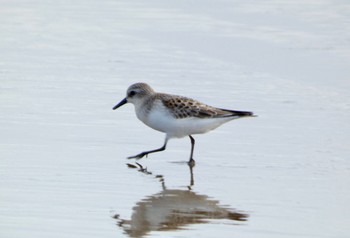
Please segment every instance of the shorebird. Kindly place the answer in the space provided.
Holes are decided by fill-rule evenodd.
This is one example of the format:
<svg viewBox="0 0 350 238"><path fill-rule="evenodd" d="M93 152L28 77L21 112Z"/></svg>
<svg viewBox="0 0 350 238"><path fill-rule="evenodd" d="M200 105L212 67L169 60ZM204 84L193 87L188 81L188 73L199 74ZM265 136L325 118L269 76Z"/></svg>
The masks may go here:
<svg viewBox="0 0 350 238"><path fill-rule="evenodd" d="M137 118L150 127L166 134L165 140L163 146L157 149L142 152L134 156L127 157L130 159L140 159L148 154L163 151L165 150L169 139L174 138L180 138L188 136L191 142L191 149L189 163L194 165L193 153L194 149L195 141L192 135L205 133L216 128L225 123L232 120L244 117L251 117L255 116L252 112L246 111L229 110L213 107L187 97L156 92L147 83L135 83L127 89L126 97L112 108L114 110L127 103L134 104Z"/></svg>

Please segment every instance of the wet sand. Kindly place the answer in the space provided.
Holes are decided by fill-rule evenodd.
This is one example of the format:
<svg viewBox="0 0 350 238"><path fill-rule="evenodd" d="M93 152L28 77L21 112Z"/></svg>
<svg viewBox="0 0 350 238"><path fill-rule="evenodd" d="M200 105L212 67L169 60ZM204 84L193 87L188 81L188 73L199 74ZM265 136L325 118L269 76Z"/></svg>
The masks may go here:
<svg viewBox="0 0 350 238"><path fill-rule="evenodd" d="M0 12L0 206L0 236L5 238L76 237L281 237L349 237L350 210L348 205L350 174L349 150L350 86L349 4L345 2L319 1L304 3L289 1L250 2L238 1L167 2L161 1L63 1L52 3L40 0L20 1L2 1ZM112 107L124 97L126 88L137 81L147 82L156 90L193 97L208 104L224 108L253 111L258 117L233 121L205 135L195 135L196 143L194 158L197 162L192 174L186 162L190 152L189 138L169 141L167 150L136 162L125 157L162 146L164 135L146 127L136 118L132 104L113 111Z"/></svg>

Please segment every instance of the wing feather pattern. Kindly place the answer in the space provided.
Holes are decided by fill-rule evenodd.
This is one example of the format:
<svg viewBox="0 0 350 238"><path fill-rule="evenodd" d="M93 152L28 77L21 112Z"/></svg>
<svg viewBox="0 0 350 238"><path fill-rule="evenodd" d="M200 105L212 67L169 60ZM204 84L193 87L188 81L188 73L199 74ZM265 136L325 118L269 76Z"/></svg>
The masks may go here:
<svg viewBox="0 0 350 238"><path fill-rule="evenodd" d="M233 117L238 117L236 118L242 117L253 116L252 112L232 110L222 109L213 107L202 103L193 99L185 97L165 94L160 94L158 97L162 102L165 107L169 109L169 112L173 114L175 118L179 119L192 117L203 118L212 118Z"/></svg>

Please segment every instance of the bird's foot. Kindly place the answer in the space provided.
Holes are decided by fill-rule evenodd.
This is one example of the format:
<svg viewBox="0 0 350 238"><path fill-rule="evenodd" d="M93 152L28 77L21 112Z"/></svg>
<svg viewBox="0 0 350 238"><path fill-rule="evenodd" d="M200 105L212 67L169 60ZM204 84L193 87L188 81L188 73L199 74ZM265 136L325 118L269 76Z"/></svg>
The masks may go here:
<svg viewBox="0 0 350 238"><path fill-rule="evenodd" d="M147 158L148 153L147 152L143 152L134 156L130 156L126 158L129 159L134 159L138 160L144 157L145 155Z"/></svg>
<svg viewBox="0 0 350 238"><path fill-rule="evenodd" d="M189 162L188 160L188 164L190 167L194 167L195 165L195 160L192 158L190 158Z"/></svg>

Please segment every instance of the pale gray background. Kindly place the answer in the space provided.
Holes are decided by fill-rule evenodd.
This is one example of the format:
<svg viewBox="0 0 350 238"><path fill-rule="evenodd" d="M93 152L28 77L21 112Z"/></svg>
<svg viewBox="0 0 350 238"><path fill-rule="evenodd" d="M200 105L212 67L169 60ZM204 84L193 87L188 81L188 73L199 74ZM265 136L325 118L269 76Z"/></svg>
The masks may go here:
<svg viewBox="0 0 350 238"><path fill-rule="evenodd" d="M41 0L0 0L0 234L1 238L56 237L126 237L123 230L112 217L118 213L122 219L130 219L136 203L163 190L160 182L152 177L128 168L126 157L148 149L158 148L163 142L163 134L149 129L136 119L132 105L127 105L114 112L111 108L124 97L126 88L132 83L145 81L159 91L189 96L218 107L254 111L259 117L231 122L206 135L196 136L194 180L193 192L208 196L226 206L249 214L248 221L213 220L208 223L186 226L184 230L149 232L150 237L288 237L350 237L349 175L350 67L350 3L346 1L316 0L304 1L234 1L106 0L45 1ZM183 162L188 159L190 143L188 138L170 141L165 152L151 155L139 162L154 173L164 175L167 188L186 190L189 183L189 170Z"/></svg>

